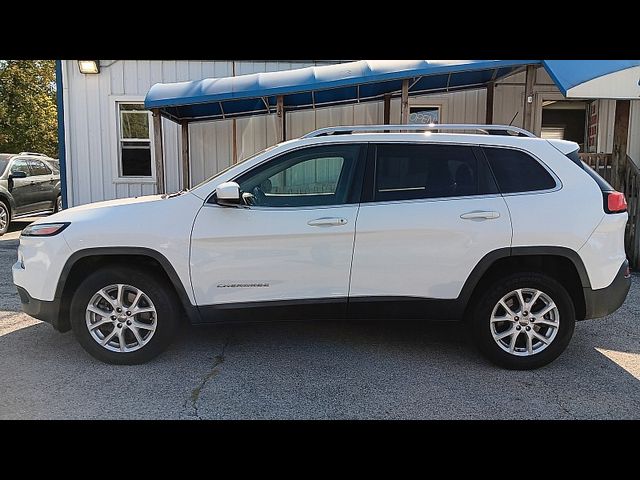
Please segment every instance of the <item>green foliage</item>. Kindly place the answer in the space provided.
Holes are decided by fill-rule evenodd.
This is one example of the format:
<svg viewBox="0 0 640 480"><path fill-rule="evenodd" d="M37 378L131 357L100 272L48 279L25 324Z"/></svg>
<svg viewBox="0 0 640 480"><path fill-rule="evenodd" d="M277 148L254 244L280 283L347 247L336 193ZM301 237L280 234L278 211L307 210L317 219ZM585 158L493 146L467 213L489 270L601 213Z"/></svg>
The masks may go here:
<svg viewBox="0 0 640 480"><path fill-rule="evenodd" d="M0 153L17 153L21 151L41 152L57 159L58 153L56 91L55 80L55 60L1 60L0 65Z"/></svg>

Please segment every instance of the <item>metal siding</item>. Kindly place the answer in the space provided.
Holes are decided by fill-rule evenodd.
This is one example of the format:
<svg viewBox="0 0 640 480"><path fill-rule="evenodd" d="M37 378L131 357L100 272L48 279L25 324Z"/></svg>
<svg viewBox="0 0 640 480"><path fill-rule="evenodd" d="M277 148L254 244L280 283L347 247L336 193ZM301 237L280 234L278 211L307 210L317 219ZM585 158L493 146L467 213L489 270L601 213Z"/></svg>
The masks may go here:
<svg viewBox="0 0 640 480"><path fill-rule="evenodd" d="M112 84L109 75L98 75L99 79L99 109L101 138L101 145L100 158L103 182L102 187L103 196L102 199L109 199L116 198L116 185L113 181L115 168L111 159L117 156L117 145L112 137L109 125L112 117L110 111L114 106L110 99Z"/></svg>
<svg viewBox="0 0 640 480"><path fill-rule="evenodd" d="M104 182L102 166L104 161L101 143L101 135L103 119L100 112L99 76L95 75L87 75L85 79L86 83L86 102L85 106L88 117L93 115L95 123L98 125L98 130L91 129L88 123L86 127L88 134L88 158L100 160L97 162L88 162L90 174L90 184L91 188L90 195L91 201L97 201L104 198Z"/></svg>
<svg viewBox="0 0 640 480"><path fill-rule="evenodd" d="M124 91L125 95L137 95L141 92L138 87L138 62L134 60L125 60L127 61L122 61L124 65Z"/></svg>

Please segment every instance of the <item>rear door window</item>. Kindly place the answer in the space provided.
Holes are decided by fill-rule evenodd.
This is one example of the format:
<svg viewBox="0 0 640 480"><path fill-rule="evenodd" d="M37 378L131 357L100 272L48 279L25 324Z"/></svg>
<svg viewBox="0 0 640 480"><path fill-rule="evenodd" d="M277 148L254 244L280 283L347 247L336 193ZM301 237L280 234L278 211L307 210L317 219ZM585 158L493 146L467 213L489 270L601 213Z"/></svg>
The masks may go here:
<svg viewBox="0 0 640 480"><path fill-rule="evenodd" d="M42 175L50 175L52 172L50 168L43 162L39 160L32 160L34 159L28 161L33 175L35 176Z"/></svg>
<svg viewBox="0 0 640 480"><path fill-rule="evenodd" d="M478 161L471 146L431 144L379 144L376 148L374 193L374 201L386 201L431 198L472 196L498 192L483 162Z"/></svg>
<svg viewBox="0 0 640 480"><path fill-rule="evenodd" d="M528 192L546 190L555 188L556 182L549 172L534 158L525 152L513 149L488 147L483 147L483 150L491 167L499 188L502 193L509 193Z"/></svg>

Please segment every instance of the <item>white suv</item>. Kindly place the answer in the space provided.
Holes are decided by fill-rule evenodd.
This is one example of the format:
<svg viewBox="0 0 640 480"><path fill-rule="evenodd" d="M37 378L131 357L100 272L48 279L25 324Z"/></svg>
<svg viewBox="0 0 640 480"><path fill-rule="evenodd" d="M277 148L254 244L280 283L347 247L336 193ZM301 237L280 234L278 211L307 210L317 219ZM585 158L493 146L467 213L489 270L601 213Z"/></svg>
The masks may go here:
<svg viewBox="0 0 640 480"><path fill-rule="evenodd" d="M71 208L29 225L23 232L13 275L25 312L52 324L59 331L73 330L80 343L93 356L108 363L129 364L148 361L167 347L183 317L194 323L305 319L414 319L465 320L481 351L493 362L510 369L537 368L555 359L567 347L577 320L600 317L615 311L624 301L631 283L622 239L627 218L625 199L578 159L576 143L540 139L523 130L504 126L441 125L435 126L384 125L324 129L268 149L185 192L103 202Z"/></svg>

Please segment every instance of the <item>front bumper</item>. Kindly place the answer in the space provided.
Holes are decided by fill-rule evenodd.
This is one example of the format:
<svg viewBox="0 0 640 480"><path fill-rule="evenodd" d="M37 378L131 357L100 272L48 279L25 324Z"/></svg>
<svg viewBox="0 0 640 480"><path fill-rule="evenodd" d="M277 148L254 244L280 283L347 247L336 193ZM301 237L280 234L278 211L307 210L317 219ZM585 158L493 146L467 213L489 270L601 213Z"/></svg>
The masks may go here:
<svg viewBox="0 0 640 480"><path fill-rule="evenodd" d="M68 325L63 324L60 320L60 299L55 299L52 301L44 301L33 298L24 288L17 286L17 290L22 304L22 308L25 313L39 320L49 323L57 330L63 332L69 330Z"/></svg>
<svg viewBox="0 0 640 480"><path fill-rule="evenodd" d="M628 269L629 263L625 260L611 284L605 288L594 290L588 287L584 288L585 306L585 319L600 318L608 315L616 311L625 301L631 285L631 277Z"/></svg>

